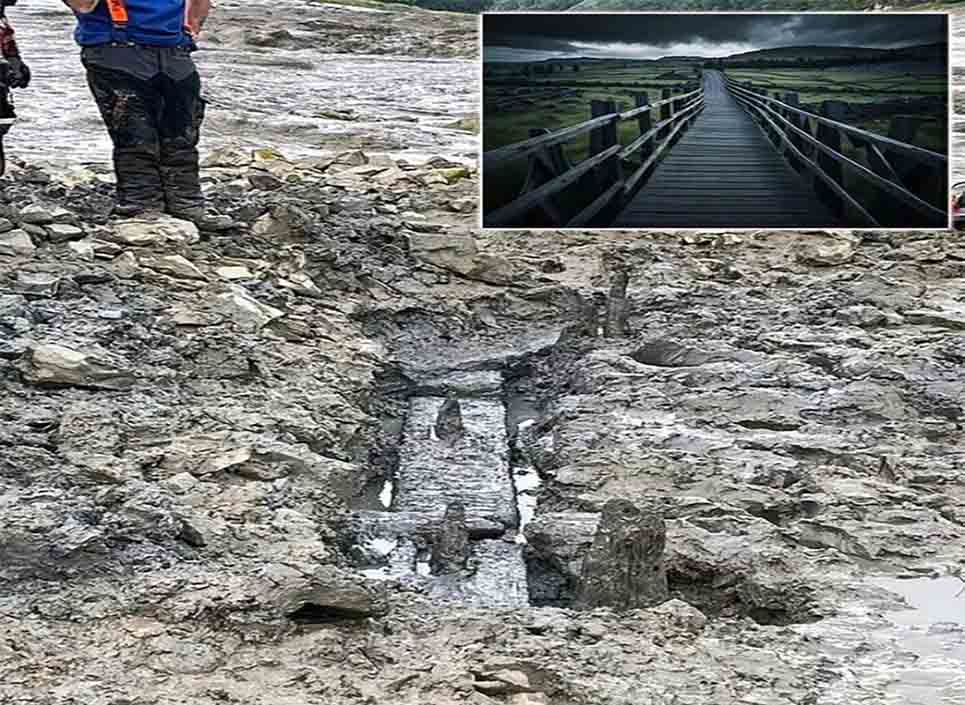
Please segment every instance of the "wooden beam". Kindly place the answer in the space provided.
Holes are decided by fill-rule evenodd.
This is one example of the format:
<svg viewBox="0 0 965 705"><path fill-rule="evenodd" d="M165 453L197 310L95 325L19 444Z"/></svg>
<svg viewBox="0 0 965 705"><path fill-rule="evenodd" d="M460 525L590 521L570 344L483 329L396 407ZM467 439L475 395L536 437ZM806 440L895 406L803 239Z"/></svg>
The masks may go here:
<svg viewBox="0 0 965 705"><path fill-rule="evenodd" d="M601 211L609 205L616 196L623 191L624 181L619 181L614 184L566 224L567 227L581 227L585 226Z"/></svg>
<svg viewBox="0 0 965 705"><path fill-rule="evenodd" d="M833 152L828 146L824 144L809 133L792 125L787 118L780 117L773 108L765 105L764 109L773 114L782 122L819 150L833 157L856 172L870 182L901 200L907 205L922 213L938 220L943 224L947 223L947 213L927 203L900 185L891 182L875 173L863 165L842 154ZM841 196L841 191L834 189L837 194ZM849 197L852 204L856 203Z"/></svg>
<svg viewBox="0 0 965 705"><path fill-rule="evenodd" d="M525 213L535 206L543 199L562 190L575 183L585 174L619 152L621 146L615 145L608 149L579 163L563 174L484 217L484 227L496 227L507 226L508 222Z"/></svg>
<svg viewBox="0 0 965 705"><path fill-rule="evenodd" d="M831 127L837 128L850 135L863 139L872 141L886 148L899 150L903 155L921 162L945 168L948 160L946 156L930 150L903 142L858 128L786 104L776 99L766 98L767 102L780 104L786 109ZM738 91L754 92L741 87L726 77L728 88Z"/></svg>
<svg viewBox="0 0 965 705"><path fill-rule="evenodd" d="M538 149L561 143L590 131L600 126L620 119L618 114L600 116L573 126L567 127L544 135L508 145L483 153L483 169L493 169L503 163L521 158Z"/></svg>

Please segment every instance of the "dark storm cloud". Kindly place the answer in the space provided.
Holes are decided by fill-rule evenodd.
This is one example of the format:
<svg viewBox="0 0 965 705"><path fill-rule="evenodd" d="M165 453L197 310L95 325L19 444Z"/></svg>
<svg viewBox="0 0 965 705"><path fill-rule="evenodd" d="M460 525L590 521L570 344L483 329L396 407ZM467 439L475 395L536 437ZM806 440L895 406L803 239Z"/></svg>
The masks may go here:
<svg viewBox="0 0 965 705"><path fill-rule="evenodd" d="M484 16L484 42L487 47L508 47L557 53L577 53L588 45L631 45L658 48L697 46L711 49L716 45L731 47L739 45L758 49L800 45L857 46L885 48L946 41L945 16L924 14L884 15L858 13L849 15L779 14L648 15L614 14L603 15L574 13L488 14Z"/></svg>

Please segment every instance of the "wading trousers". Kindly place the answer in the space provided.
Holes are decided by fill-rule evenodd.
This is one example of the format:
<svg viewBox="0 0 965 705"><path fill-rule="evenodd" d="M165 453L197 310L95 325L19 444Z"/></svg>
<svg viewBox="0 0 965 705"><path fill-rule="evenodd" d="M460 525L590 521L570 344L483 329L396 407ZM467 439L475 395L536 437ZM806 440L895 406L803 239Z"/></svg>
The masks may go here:
<svg viewBox="0 0 965 705"><path fill-rule="evenodd" d="M88 82L113 143L113 159L116 173L118 210L131 212L154 209L175 213L204 205L200 184L197 146L206 103L201 96L201 80L188 49L106 45L82 49L82 61L87 71Z"/></svg>

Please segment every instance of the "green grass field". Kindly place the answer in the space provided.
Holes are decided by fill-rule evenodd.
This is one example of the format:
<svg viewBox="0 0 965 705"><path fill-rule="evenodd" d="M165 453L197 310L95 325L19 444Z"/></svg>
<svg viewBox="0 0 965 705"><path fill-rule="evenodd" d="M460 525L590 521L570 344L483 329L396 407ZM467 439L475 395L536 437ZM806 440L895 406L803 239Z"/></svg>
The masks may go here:
<svg viewBox="0 0 965 705"><path fill-rule="evenodd" d="M696 79L693 69L688 66L661 65L658 69L651 64L622 67L623 62L615 62L617 66L585 65L578 72L569 68L554 73L531 76L525 86L519 84L526 80L515 65L500 66L487 75L484 85L483 138L484 150L490 150L528 138L531 128L561 129L591 119L590 104L592 100L614 100L619 110L626 110L636 106L635 95L646 94L651 102L659 101L662 89L675 87ZM524 162L501 167L498 174L488 176L484 191L484 208L488 211L513 199L523 185L527 167ZM587 158L589 147L589 134L583 134L562 145L564 154L573 164ZM621 144L627 145L640 134L636 121L627 121L619 125L618 137ZM527 94L530 87L538 89L555 88L567 94ZM507 104L516 109L506 109Z"/></svg>

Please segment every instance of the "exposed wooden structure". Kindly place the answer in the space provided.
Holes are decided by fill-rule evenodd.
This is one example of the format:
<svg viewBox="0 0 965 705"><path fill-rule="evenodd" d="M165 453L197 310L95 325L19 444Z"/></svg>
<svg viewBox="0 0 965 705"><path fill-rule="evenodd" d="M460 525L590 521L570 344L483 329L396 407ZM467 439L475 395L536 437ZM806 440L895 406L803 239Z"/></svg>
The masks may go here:
<svg viewBox="0 0 965 705"><path fill-rule="evenodd" d="M936 189L947 192L947 156L911 144L918 126L917 118L895 117L887 137L842 122L845 104L825 100L819 114L800 107L796 93L770 96L752 85L736 83L719 71L707 71L694 83L663 90L660 99L650 104L647 95L635 96L636 107L620 112L613 101L591 101L590 120L554 131L535 129L527 140L486 152L483 156L484 179L491 179L503 165L526 158L529 169L520 195L512 201L483 215L485 227L517 227L536 224L557 227L685 228L774 227L796 228L865 227L947 227L948 211L933 204ZM571 165L562 145L589 134L588 157ZM635 120L638 135L626 145L620 145L618 125ZM854 188L856 179L874 188Z"/></svg>

